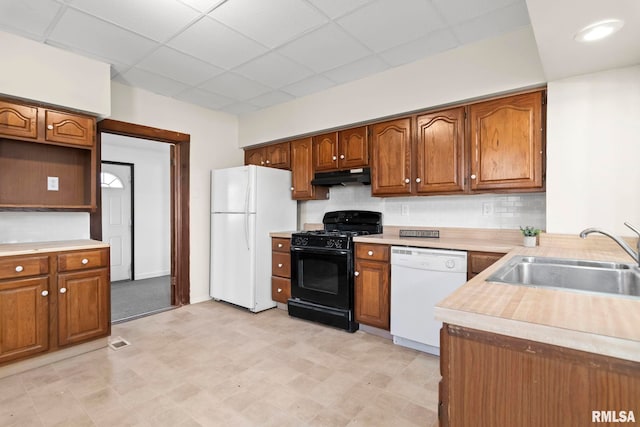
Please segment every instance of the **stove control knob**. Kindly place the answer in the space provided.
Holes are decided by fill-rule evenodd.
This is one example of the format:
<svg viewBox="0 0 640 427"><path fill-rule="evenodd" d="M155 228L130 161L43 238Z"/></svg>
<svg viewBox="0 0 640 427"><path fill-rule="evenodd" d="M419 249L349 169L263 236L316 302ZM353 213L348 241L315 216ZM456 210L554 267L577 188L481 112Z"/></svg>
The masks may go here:
<svg viewBox="0 0 640 427"><path fill-rule="evenodd" d="M357 277L361 274L357 271L355 271L354 274L355 277Z"/></svg>

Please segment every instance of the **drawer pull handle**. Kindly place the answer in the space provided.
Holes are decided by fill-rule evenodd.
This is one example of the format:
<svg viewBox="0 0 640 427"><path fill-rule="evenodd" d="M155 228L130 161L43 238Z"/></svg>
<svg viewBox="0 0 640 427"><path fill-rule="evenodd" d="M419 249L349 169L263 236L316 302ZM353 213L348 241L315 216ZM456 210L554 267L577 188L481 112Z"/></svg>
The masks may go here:
<svg viewBox="0 0 640 427"><path fill-rule="evenodd" d="M283 266L282 262L281 264L280 262L278 265L278 268L282 268Z"/></svg>
<svg viewBox="0 0 640 427"><path fill-rule="evenodd" d="M354 274L355 277L357 277L361 274L357 271L355 271Z"/></svg>
<svg viewBox="0 0 640 427"><path fill-rule="evenodd" d="M278 243L277 247L278 245L278 248L282 248L283 246L283 244L282 243Z"/></svg>
<svg viewBox="0 0 640 427"><path fill-rule="evenodd" d="M48 292L47 290L43 290L41 293L42 296L44 297L48 296Z"/></svg>
<svg viewBox="0 0 640 427"><path fill-rule="evenodd" d="M15 267L15 271L18 272L22 272L24 270L23 266L19 265Z"/></svg>
<svg viewBox="0 0 640 427"><path fill-rule="evenodd" d="M59 291L61 294L65 294L67 291L67 290L64 286L62 289L61 287Z"/></svg>
<svg viewBox="0 0 640 427"><path fill-rule="evenodd" d="M81 263L84 265L88 264L89 260L87 258L83 258L85 259L82 259Z"/></svg>
<svg viewBox="0 0 640 427"><path fill-rule="evenodd" d="M375 255L374 254L374 252L370 250L369 252L368 250L368 255L371 256Z"/></svg>
<svg viewBox="0 0 640 427"><path fill-rule="evenodd" d="M277 291L279 293L283 292L282 291L282 288L278 288Z"/></svg>

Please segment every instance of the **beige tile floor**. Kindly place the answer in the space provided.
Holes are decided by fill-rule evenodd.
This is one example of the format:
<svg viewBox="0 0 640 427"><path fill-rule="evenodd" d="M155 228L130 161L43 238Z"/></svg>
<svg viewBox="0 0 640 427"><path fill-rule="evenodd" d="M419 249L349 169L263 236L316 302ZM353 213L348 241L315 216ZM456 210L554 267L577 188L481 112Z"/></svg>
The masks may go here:
<svg viewBox="0 0 640 427"><path fill-rule="evenodd" d="M204 302L113 326L112 336L125 338L131 345L118 350L102 349L0 380L0 426L338 426L436 426L437 385L439 380L438 358L394 345L389 340L359 331L353 334L289 317L284 310L275 309L253 314L222 303Z"/></svg>

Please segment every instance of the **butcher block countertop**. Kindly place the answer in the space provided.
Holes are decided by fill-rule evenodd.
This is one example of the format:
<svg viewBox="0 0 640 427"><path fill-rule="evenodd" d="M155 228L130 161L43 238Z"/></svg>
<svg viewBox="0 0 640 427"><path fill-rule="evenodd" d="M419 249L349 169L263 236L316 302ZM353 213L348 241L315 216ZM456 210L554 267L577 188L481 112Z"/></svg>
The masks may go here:
<svg viewBox="0 0 640 427"><path fill-rule="evenodd" d="M13 243L0 244L0 257L18 255L25 255L52 252L78 250L91 249L109 247L109 244L99 241L86 239L86 240L53 241L47 242Z"/></svg>

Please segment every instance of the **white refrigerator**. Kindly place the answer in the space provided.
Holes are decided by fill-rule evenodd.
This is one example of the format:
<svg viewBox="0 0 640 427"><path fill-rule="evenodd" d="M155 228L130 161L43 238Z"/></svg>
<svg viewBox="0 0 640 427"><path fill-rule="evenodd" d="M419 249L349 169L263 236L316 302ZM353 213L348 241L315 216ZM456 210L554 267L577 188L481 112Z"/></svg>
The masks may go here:
<svg viewBox="0 0 640 427"><path fill-rule="evenodd" d="M297 230L297 203L291 197L291 171L256 166L252 165L211 171L211 245L210 294L213 299L229 302L256 312L275 307L276 303L271 298L271 243L270 232Z"/></svg>

